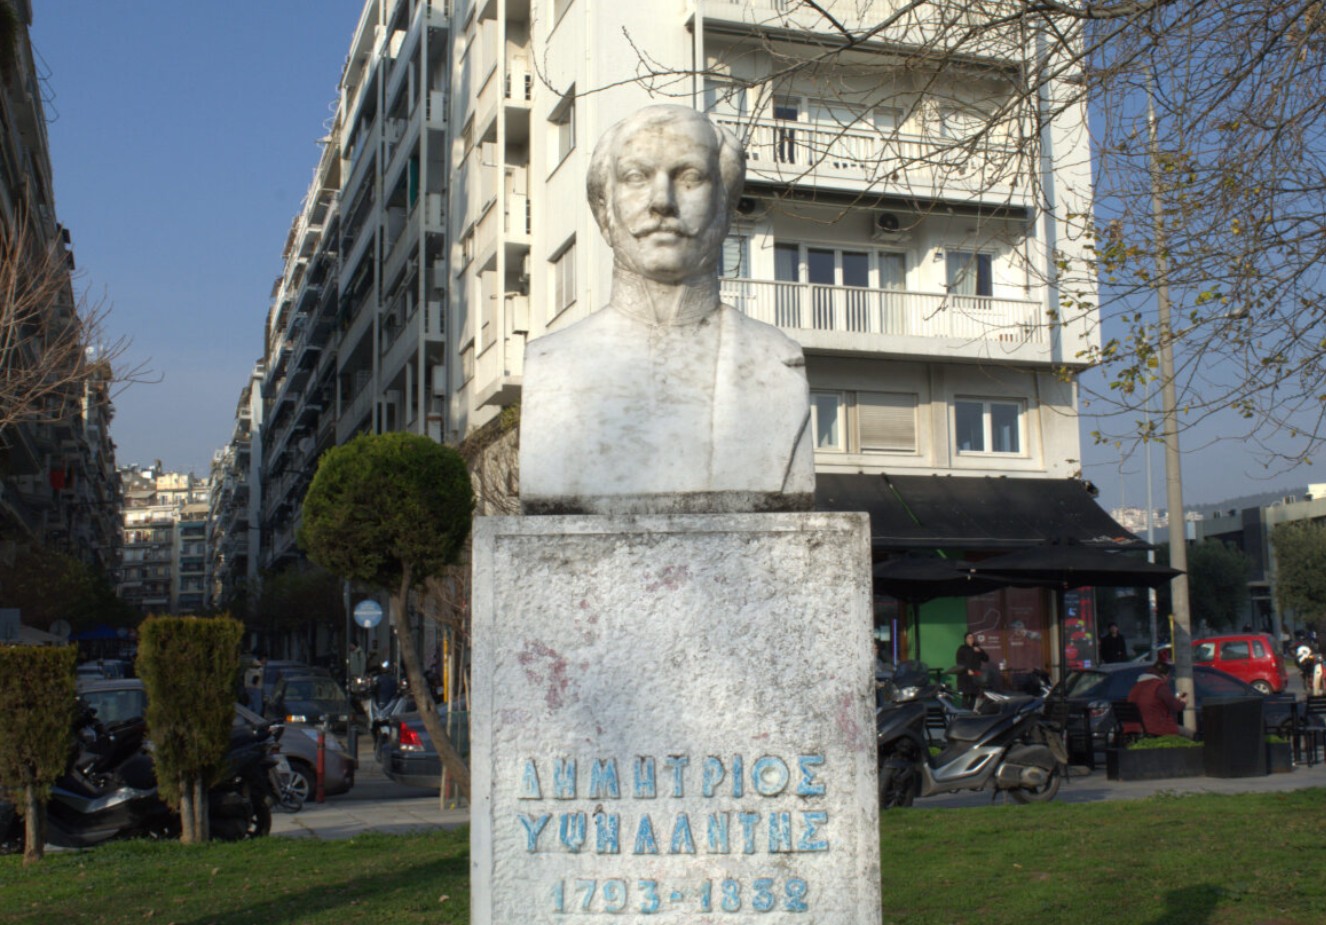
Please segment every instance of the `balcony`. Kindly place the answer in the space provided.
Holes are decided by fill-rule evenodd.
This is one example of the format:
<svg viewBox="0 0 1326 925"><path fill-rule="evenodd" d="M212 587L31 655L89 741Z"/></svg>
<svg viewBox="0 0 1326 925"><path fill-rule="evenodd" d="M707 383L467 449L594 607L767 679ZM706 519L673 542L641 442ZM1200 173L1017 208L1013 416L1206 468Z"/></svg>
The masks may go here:
<svg viewBox="0 0 1326 925"><path fill-rule="evenodd" d="M750 316L786 330L806 347L840 351L987 356L988 346L996 343L1010 353L1027 346L1032 352L1021 359L1049 359L1049 332L1040 301L935 293L926 293L746 279L722 279L722 300ZM891 342L885 338L913 338L947 342L932 344Z"/></svg>
<svg viewBox="0 0 1326 925"><path fill-rule="evenodd" d="M1029 189L1015 184L1021 154L1012 146L987 142L971 153L966 146L944 138L876 132L837 124L718 116L715 120L745 142L748 180L785 185L790 183L855 191L869 187L872 192L918 198L976 201L1024 207L1031 206Z"/></svg>
<svg viewBox="0 0 1326 925"><path fill-rule="evenodd" d="M970 58L978 56L1001 62L1011 61L1021 51L1014 6L1006 0L994 0L962 6L906 5L894 0L823 0L813 6L797 0L698 0L697 6L708 31L745 33L753 26L778 32L816 33L836 37L870 31L873 41L919 47L930 45L943 35L950 35L949 44L959 40Z"/></svg>

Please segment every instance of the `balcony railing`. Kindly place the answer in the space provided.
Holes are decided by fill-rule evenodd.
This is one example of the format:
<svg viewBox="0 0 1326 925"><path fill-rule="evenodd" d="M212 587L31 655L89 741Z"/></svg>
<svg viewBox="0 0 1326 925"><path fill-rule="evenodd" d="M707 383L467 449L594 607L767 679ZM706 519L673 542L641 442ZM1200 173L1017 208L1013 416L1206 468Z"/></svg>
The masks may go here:
<svg viewBox="0 0 1326 925"><path fill-rule="evenodd" d="M721 288L723 301L750 316L785 329L1043 344L1049 341L1040 302L964 295L928 293L744 279L723 279Z"/></svg>
<svg viewBox="0 0 1326 925"><path fill-rule="evenodd" d="M993 193L1002 198L1010 193L1019 155L1015 147L985 140L973 150L966 144L947 138L905 134L827 123L717 116L715 120L745 141L749 171L776 173L785 178L818 178L877 183L898 181L898 174L909 187L930 186L935 192L949 185L960 191Z"/></svg>

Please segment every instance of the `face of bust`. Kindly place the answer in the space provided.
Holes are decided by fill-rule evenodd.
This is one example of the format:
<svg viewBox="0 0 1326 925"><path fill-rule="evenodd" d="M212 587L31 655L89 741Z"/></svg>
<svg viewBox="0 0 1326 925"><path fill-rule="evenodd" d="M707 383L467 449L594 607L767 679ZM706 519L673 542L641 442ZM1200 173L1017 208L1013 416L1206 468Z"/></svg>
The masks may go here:
<svg viewBox="0 0 1326 925"><path fill-rule="evenodd" d="M674 284L699 274L714 274L727 224L725 197L712 130L698 119L680 119L640 126L623 138L611 164L612 175L609 187L608 218L610 238L617 263L646 278Z"/></svg>

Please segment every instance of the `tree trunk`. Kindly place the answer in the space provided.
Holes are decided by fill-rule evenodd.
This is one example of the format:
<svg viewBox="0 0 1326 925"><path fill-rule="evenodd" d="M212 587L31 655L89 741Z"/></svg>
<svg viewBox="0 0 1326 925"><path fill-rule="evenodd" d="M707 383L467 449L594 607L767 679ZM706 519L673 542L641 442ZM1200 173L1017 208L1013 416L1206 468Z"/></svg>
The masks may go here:
<svg viewBox="0 0 1326 925"><path fill-rule="evenodd" d="M25 841L23 863L25 867L43 859L46 839L46 805L38 799L35 785L29 784L23 787L25 827Z"/></svg>
<svg viewBox="0 0 1326 925"><path fill-rule="evenodd" d="M182 844L193 844L199 841L197 832L193 790L190 782L182 779L179 783L180 800L179 813L181 827L180 840Z"/></svg>
<svg viewBox="0 0 1326 925"><path fill-rule="evenodd" d="M467 765L455 750L445 732L426 682L406 612L406 603L411 583L411 571L408 565L403 570L402 581L398 594L393 596L391 611L392 624L400 644L401 653L410 687L415 696L415 701L425 727L438 753L449 779L454 780L467 802L470 796L470 777Z"/></svg>
<svg viewBox="0 0 1326 925"><path fill-rule="evenodd" d="M195 839L199 843L204 843L210 840L209 805L207 789L202 778L198 778L193 782L194 826Z"/></svg>

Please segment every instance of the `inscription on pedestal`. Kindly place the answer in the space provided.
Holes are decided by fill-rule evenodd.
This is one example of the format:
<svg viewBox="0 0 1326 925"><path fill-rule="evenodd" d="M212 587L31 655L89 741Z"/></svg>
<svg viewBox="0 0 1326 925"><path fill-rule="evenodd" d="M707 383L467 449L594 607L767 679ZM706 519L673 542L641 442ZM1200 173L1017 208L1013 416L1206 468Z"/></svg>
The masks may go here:
<svg viewBox="0 0 1326 925"><path fill-rule="evenodd" d="M864 518L857 515L777 514L771 515L515 518L482 521L476 532L473 857L475 923L550 922L567 919L723 921L854 923L878 922L878 822L875 791L868 575Z"/></svg>

